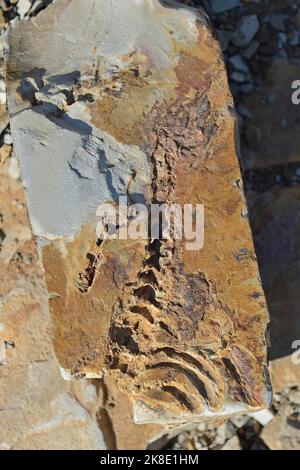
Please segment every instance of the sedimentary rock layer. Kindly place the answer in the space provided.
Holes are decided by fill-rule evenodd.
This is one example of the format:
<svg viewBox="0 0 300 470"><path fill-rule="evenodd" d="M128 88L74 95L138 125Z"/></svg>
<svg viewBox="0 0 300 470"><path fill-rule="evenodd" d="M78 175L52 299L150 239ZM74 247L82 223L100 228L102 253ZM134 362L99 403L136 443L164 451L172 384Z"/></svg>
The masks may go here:
<svg viewBox="0 0 300 470"><path fill-rule="evenodd" d="M170 1L86 0L83 9L81 0L57 0L33 21L14 28L10 34L8 66L9 106L12 132L17 155L20 159L33 231L37 237L44 268L52 318L55 351L65 378L102 378L113 383L131 399L136 423L174 424L200 420L267 406L270 400L265 340L268 317L249 228L237 155L236 122L221 52L203 14ZM205 208L205 241L203 250L188 251L184 242L172 237L167 240L98 240L96 211L99 203L112 202L116 205L122 195L132 203L204 204Z"/></svg>

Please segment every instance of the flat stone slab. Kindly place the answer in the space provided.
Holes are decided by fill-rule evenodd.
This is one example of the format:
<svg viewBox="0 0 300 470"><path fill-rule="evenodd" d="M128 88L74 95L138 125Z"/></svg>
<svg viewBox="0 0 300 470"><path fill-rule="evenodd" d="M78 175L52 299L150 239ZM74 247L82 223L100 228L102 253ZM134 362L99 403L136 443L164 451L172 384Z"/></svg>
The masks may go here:
<svg viewBox="0 0 300 470"><path fill-rule="evenodd" d="M201 12L170 1L86 0L83 8L81 0L57 0L33 20L17 26L9 34L8 79L9 109L16 153L20 160L33 232L37 237L44 268L52 319L55 352L65 378L101 378L112 382L131 399L135 423L176 424L209 419L260 409L269 405L271 398L267 369L266 329L269 321L248 222L238 161L236 120L221 51ZM188 251L184 241L172 237L167 240L100 240L96 234L98 204L110 201L117 204L122 195L133 203L199 204L205 206L205 240L203 250Z"/></svg>

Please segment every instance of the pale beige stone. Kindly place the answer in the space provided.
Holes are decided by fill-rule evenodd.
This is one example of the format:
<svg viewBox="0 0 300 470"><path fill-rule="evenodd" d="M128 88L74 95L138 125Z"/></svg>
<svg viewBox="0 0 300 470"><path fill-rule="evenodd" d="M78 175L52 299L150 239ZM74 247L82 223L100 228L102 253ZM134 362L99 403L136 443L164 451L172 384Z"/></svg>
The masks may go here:
<svg viewBox="0 0 300 470"><path fill-rule="evenodd" d="M296 363L293 362L293 356L292 355L280 358L279 358L270 362L270 374L273 388L274 392L281 392L285 389L299 385L300 381L300 365L298 362Z"/></svg>
<svg viewBox="0 0 300 470"><path fill-rule="evenodd" d="M8 173L10 157L0 162L0 197L1 229L6 237L1 241L0 258L0 342L3 359L0 363L0 449L105 449L104 437L98 426L96 415L101 402L97 397L95 385L86 383L81 385L84 394L91 395L96 411L90 414L87 410L85 402L83 406L75 396L72 383L63 381L52 347L50 318L47 303L47 295L44 287L42 270L39 262L35 245L30 230L21 182L11 178Z"/></svg>
<svg viewBox="0 0 300 470"><path fill-rule="evenodd" d="M226 443L222 448L221 450L224 451L235 451L242 450L240 442L238 436L234 435L236 436L234 436L226 442Z"/></svg>
<svg viewBox="0 0 300 470"><path fill-rule="evenodd" d="M262 439L268 447L272 450L299 450L300 446L300 422L298 414L290 415L290 412L287 410L282 410L263 430L261 434Z"/></svg>

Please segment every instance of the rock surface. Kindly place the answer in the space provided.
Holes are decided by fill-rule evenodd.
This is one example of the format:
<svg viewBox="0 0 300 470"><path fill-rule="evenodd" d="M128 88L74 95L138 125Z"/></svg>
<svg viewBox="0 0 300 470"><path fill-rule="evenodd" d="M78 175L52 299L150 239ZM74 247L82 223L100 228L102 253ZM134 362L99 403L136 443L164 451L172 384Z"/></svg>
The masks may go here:
<svg viewBox="0 0 300 470"><path fill-rule="evenodd" d="M73 383L64 381L60 373L58 363L54 355L51 339L51 327L42 270L28 221L23 189L20 179L12 178L9 174L12 146L3 145L0 154L0 334L0 345L3 357L0 367L0 449L93 449L106 448L96 417L100 401L97 395L97 388L91 383Z"/></svg>
<svg viewBox="0 0 300 470"><path fill-rule="evenodd" d="M242 137L242 158L246 187L253 187L252 176L247 172L248 148L253 149L249 167L253 169L253 175L260 181L263 175L263 186L271 191L278 186L282 189L269 201L268 212L287 214L295 210L292 194L296 193L299 182L297 175L298 134L296 122L299 118L300 107L291 106L290 93L291 79L299 79L295 59L300 57L299 29L300 9L297 1L282 0L258 2L240 1L241 7L215 15L209 5L214 3L220 5L220 1L181 0L184 4L205 6L220 37L230 75L235 70L230 59L240 54L251 71L243 74L244 83L230 82L240 114L240 130ZM248 416L235 416L230 419L225 434L223 425L198 426L189 432L183 431L176 440L182 449L206 448L218 450L224 438L230 443L232 434L231 423L243 449L268 449L261 440L262 427ZM272 341L271 356L276 357L290 352L291 339L299 336L295 329L296 322L286 321L290 296L294 298L293 305L297 306L298 291L297 286L298 273L296 268L292 277L295 287L292 291L285 279L285 271L288 275L293 258L289 256L283 267L281 258L283 287L281 291L280 307L275 311L276 303L269 304L273 320L271 331ZM273 388L275 392L272 412L277 414L292 402L288 412L290 416L299 410L299 399L291 401L296 392L295 386L300 382L299 365L292 363L291 357L280 357L271 363L270 370ZM16 158L11 152L11 144L6 143L0 147L3 194L8 193L0 205L2 213L15 207L14 192L9 189L20 176ZM277 230L268 216L263 224L263 218L259 216L261 221L254 233L257 243L259 259L264 273L264 281L267 297L272 296L272 284L265 281L269 277L273 279L274 263L269 262L271 251L259 250L260 241L264 244L264 237L260 237L260 229L266 233L265 227L270 223L275 229L272 237L288 238L295 249L298 243L297 229L294 233L294 237L290 237L286 225L280 224L283 230ZM260 22L260 30L255 39L246 49L234 46L231 40L241 18L253 14L257 15ZM131 438L124 437L124 430L129 424L110 424L105 411L102 415L108 429L117 429L118 439L114 438L113 432L108 433L108 440L113 447L117 439L119 447L126 446L143 446L147 441L140 425L137 430L131 429ZM26 244L22 245L22 236L18 243L19 226L14 227L7 216L1 217L0 242L7 252L7 245L11 245L10 251L17 250L18 259L26 258ZM18 0L8 2L3 0L0 4L4 12L0 19L1 34L15 23L18 17ZM12 339L0 344L0 362L7 361L7 351L13 351ZM251 198L255 199L256 208L260 206L259 196L266 200L266 188L261 193L247 192L250 203L250 214L252 213ZM285 58L283 66L274 68L271 73L265 74L273 56ZM26 394L36 396L39 384L29 377L26 384ZM278 426L273 428L272 442L288 435ZM39 11L52 0L35 0L31 11ZM115 419L118 413L127 421L119 410L113 412L111 397L107 402L106 409ZM9 270L1 279L2 285L9 283L13 272ZM12 141L7 127L0 143ZM267 164L260 164L274 155L279 165ZM12 421L18 422L19 414L10 413L10 429L13 430ZM28 306L21 295L19 299L25 312ZM4 128L9 120L3 106ZM31 291L40 291L40 285L36 282ZM38 341L46 341L50 334L50 327L45 338L41 336ZM281 210L280 199L284 199L285 210ZM291 165L283 166L288 155ZM264 144L267 139L266 151L259 146ZM254 207L253 220L259 212ZM1 77L5 76L1 60ZM164 444L165 440L160 440L155 446ZM25 433L31 431L29 426L24 428ZM275 28L276 22L284 33ZM290 425L285 431L294 432ZM27 342L31 340L30 334L26 334ZM6 100L1 86L1 97ZM14 385L8 391L14 394ZM21 387L16 381L16 391ZM291 191L286 185L295 186ZM5 18L4 26L1 19L4 14ZM295 70L291 75L291 64ZM283 141L284 136L292 136ZM55 439L51 444L55 447ZM256 90L261 91L258 96Z"/></svg>
<svg viewBox="0 0 300 470"><path fill-rule="evenodd" d="M300 425L299 412L291 415L290 409L285 409L278 414L264 429L262 433L261 437L268 447L272 450L299 450L300 446L300 432L299 434Z"/></svg>
<svg viewBox="0 0 300 470"><path fill-rule="evenodd" d="M291 396L300 382L299 349L294 362L291 353L297 353L292 344L300 339L299 307L299 238L298 234L299 192L299 132L300 106L292 104L292 82L299 79L300 44L299 40L300 8L299 2L285 0L257 2L241 1L241 8L214 16L209 6L212 2L191 1L190 4L200 4L205 6L220 37L230 75L236 71L231 60L239 53L250 69L250 73L243 72L243 83L231 82L231 87L240 114L241 160L250 216L263 283L271 318L271 355L270 374L274 393L273 414L283 413L286 424L286 406L291 400ZM279 446L294 441L294 427L290 426L273 426L266 445L261 438L264 428L252 426L252 422L246 415L244 424L237 431L243 449L257 449L268 450L268 445L275 442ZM260 29L252 43L245 49L234 45L231 40L243 17L255 14L259 18ZM295 413L299 413L299 404L288 408L288 415L293 423ZM196 431L185 440L182 448L186 448L192 440L197 442ZM236 417L230 419L231 423L238 424ZM214 449L214 438L208 447ZM199 436L205 440L201 431L197 431Z"/></svg>
<svg viewBox="0 0 300 470"><path fill-rule="evenodd" d="M170 68L175 90L179 89L176 106L171 114L172 93L153 116L150 111L160 75L145 85L136 82L136 59L139 67L138 75L143 81L147 63L139 64L140 54L125 59L128 75L114 77L113 83L102 80L81 83L73 69L74 64L63 64L64 78L49 66L54 60L40 55L33 40L20 64L17 45L10 58L10 105L19 112L12 124L23 169L32 222L42 252L49 293L61 294L61 299L50 296L55 351L65 376L104 376L104 379L65 382L61 377L50 339L50 322L46 308L40 268L26 217L5 236L3 258L7 264L16 257L18 270L21 253L27 261L27 243L31 244L34 261L33 284L29 291L27 270L19 283L33 295L26 298L18 294L12 310L18 312L19 301L22 315L31 309L32 298L37 298L35 311L35 338L28 357L19 360L18 327L6 330L3 339L6 365L0 368L0 373L18 377L22 386L22 399L13 393L10 403L3 403L1 422L3 433L2 448L100 448L139 449L171 430L156 425L135 425L134 420L145 420L136 404L134 417L131 402L138 404L141 397L152 409L146 420L159 422L155 400L164 398L164 422L205 419L210 416L263 406L270 399L262 397L267 380L263 377L266 364L264 333L267 317L262 292L259 300L250 298L250 291L261 292L248 224L244 217L243 200L237 182L240 177L235 151L234 120L231 114L232 105L218 48L202 19L197 26L196 47L176 50L183 72L187 66L193 72L186 78ZM132 156L132 168L139 173L131 185L130 195L134 198L142 194L152 199L153 168L148 152L135 142L136 115L141 116L145 95L149 103L149 142L170 153L175 146L181 158L196 171L197 178L191 179L191 170L183 162L179 170L191 183L190 194L186 194L186 202L204 201L210 208L209 226L221 229L217 234L210 227L209 244L218 248L204 250L199 258L183 260L197 275L201 309L187 319L185 309L181 322L177 322L178 311L168 316L169 300L163 299L163 308L154 308L144 299L135 300L126 289L123 299L126 307L125 318L112 319L111 294L118 296L124 281L123 272L136 282L145 254L145 246L135 243L136 256L132 256L132 245L116 247L103 245L99 251L105 260L92 285L82 292L82 266L87 254L97 250L93 223L76 234L76 222L87 214L85 204L96 202L85 197L87 192L107 187L107 175L112 175L116 194L123 190L121 175L128 179L128 161L119 161L120 149ZM146 363L115 335L106 338L112 325L117 331L138 317L127 313L133 306L139 313L139 330L129 337L129 347L136 341L142 353L144 348L150 351L149 367L155 366L154 353L163 345L158 361L168 360L168 367L160 367L157 375L139 383L139 371ZM187 113L200 108L200 128L204 138L195 142L194 118L182 141L170 133L169 112L174 120L181 107L184 120ZM94 165L87 169L83 163L94 156L95 148L100 149L98 157L109 156L103 163L104 177L94 174ZM56 219L56 212L70 203L71 197L75 196L74 208L81 214L69 214L68 227ZM15 178L9 184L19 185L18 174L9 144L2 151ZM31 315L21 321L25 332L20 354L31 344ZM51 7L39 17L46 43L50 18L57 18ZM37 178L38 187L31 187L33 174L41 177L41 168L31 167L35 156L45 157L44 178ZM55 177L61 168L60 159L72 164L66 173L65 185ZM238 382L226 376L230 362L237 361ZM12 32L12 41L28 27L34 39L35 26L29 24ZM140 303L144 312L150 310L154 320L150 325L141 318ZM3 397L8 396L15 385L9 380L3 381ZM175 379L190 401L186 402L172 388ZM161 285L164 277L173 281L169 271L158 272L152 267ZM193 11L185 10L175 23L179 27ZM40 358L40 344L48 345L47 361ZM179 285L168 281L165 291L172 295ZM55 180L55 192L45 201L45 188L50 188ZM132 363L133 380L123 368L127 360ZM209 108L202 95L194 92L203 87L209 99ZM163 198L164 181L162 176L156 195ZM72 192L71 181L82 191L83 198ZM75 225L74 242L64 235ZM18 277L11 271L8 284L13 287ZM12 311L9 302L5 301L3 312L7 324L6 312ZM137 104L129 117L125 104ZM175 186L181 197L186 188L176 182ZM80 75L99 69L92 64L91 69L80 69ZM184 303L191 294L184 281ZM226 334L221 345L219 331L225 326ZM220 401L210 409L213 396L221 397ZM3 186L8 202L12 196L8 187ZM192 379L194 373L201 382L201 389ZM63 240L48 240L52 235L61 236ZM114 116L108 114L113 105L117 106ZM174 337L164 329L171 324ZM196 338L190 337L195 324L197 333ZM101 121L95 124L91 121L90 114ZM119 260L126 265L120 275ZM205 273L196 271L200 261ZM146 177L145 169L150 168L150 182ZM220 214L214 213L215 204L219 204ZM133 269L124 259L125 254L133 264ZM250 394L250 385L259 395ZM156 118L162 110L163 122ZM167 11L178 15L178 8ZM81 170L90 172L80 178ZM69 102L71 88L75 96ZM104 102L104 116L99 110ZM208 118L208 128L201 121ZM46 377L41 386L39 376ZM180 137L183 125L179 119ZM46 224L47 234L40 230ZM210 399L205 403L206 389ZM73 136L77 146L73 152ZM2 294L10 297L10 289ZM200 181L204 190L197 190ZM55 233L65 227L67 232ZM144 194L144 184L150 193ZM161 124L165 133L159 134ZM19 325L17 317L12 324ZM151 337L144 341L145 333ZM87 178L93 181L76 181ZM220 197L220 187L225 199ZM23 204L21 190L19 200Z"/></svg>
<svg viewBox="0 0 300 470"><path fill-rule="evenodd" d="M135 426L130 411L130 403L126 404L126 397L101 381L65 381L62 377L59 366L54 354L51 338L51 324L48 306L48 300L44 285L42 269L28 222L24 193L20 179L12 178L9 174L11 155L11 146L1 146L0 157L0 232L1 236L0 251L0 389L0 449L50 449L92 450L107 449L144 449L160 432L159 427Z"/></svg>
<svg viewBox="0 0 300 470"><path fill-rule="evenodd" d="M32 22L18 25L11 31L8 67L9 108L16 153L20 159L33 231L38 238L50 300L55 352L65 378L99 378L112 381L133 401L134 420L139 423L160 423L166 425L200 420L268 406L270 398L267 370L265 333L268 318L240 185L241 178L236 151L236 133L232 102L220 50L201 14L172 2L86 1L84 11L80 0L58 0ZM206 237L204 250L197 252L184 251L182 243L174 239L151 244L141 240L113 240L97 243L95 210L101 202L114 201L126 194L133 202L204 203L206 208Z"/></svg>

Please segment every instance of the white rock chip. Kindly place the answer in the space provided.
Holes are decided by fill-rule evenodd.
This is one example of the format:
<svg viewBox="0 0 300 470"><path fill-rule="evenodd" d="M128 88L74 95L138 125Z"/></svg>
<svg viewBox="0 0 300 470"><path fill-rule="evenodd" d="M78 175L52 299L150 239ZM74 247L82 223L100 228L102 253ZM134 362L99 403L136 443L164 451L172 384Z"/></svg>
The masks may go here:
<svg viewBox="0 0 300 470"><path fill-rule="evenodd" d="M238 26L237 32L234 36L232 41L236 46L241 47L247 47L251 42L254 38L259 30L260 24L257 15L247 15L242 18Z"/></svg>
<svg viewBox="0 0 300 470"><path fill-rule="evenodd" d="M9 167L8 172L11 178L15 179L13 180L18 180L20 177L20 171L18 159L13 155L10 160L10 164Z"/></svg>
<svg viewBox="0 0 300 470"><path fill-rule="evenodd" d="M7 131L4 135L3 139L3 143L7 145L12 145L13 141L11 134L8 132Z"/></svg>
<svg viewBox="0 0 300 470"><path fill-rule="evenodd" d="M18 12L21 19L25 19L24 18L31 8L32 4L30 0L19 0L17 6L18 8Z"/></svg>
<svg viewBox="0 0 300 470"><path fill-rule="evenodd" d="M249 415L253 418L263 426L266 426L274 417L274 415L272 411L268 409L267 409L252 413Z"/></svg>

